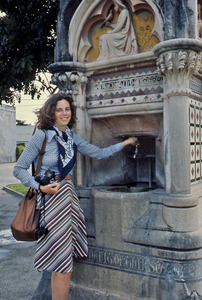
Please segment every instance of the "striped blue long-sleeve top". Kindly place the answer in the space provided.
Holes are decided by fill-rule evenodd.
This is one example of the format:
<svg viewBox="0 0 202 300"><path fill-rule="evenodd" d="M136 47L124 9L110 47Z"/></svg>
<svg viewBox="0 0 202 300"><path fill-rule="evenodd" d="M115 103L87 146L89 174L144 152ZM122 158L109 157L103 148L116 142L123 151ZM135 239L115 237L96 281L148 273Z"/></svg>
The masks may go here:
<svg viewBox="0 0 202 300"><path fill-rule="evenodd" d="M20 157L15 165L13 175L21 181L23 185L37 189L39 188L39 183L35 181L34 177L30 174L28 170L33 161L36 167L41 149L45 136L44 131L38 130L32 137L28 143ZM96 146L89 143L85 140L73 132L73 139L77 147L77 151L85 155L99 160L108 158L110 156L114 155L118 152L123 149L122 143L118 143L105 148L100 148ZM43 175L46 170L50 169L55 172L55 176L59 175L58 164L58 147L57 142L55 138L56 132L52 130L45 130L47 137L47 141L45 151L42 162L39 175ZM72 169L68 175L72 175L73 170Z"/></svg>

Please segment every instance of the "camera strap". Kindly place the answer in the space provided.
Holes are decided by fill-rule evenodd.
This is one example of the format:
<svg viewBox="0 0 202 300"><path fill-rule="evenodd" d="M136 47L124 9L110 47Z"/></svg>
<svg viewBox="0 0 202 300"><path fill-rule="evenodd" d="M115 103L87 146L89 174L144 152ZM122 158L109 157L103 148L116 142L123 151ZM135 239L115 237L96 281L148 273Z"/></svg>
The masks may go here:
<svg viewBox="0 0 202 300"><path fill-rule="evenodd" d="M32 176L36 177L38 174L40 170L44 153L45 153L45 149L47 140L47 136L45 131L43 129L43 131L45 135L41 150L40 149L39 156L39 157L36 170L36 173L35 170L34 162L32 162ZM41 203L39 209L40 213L42 217L42 223L44 223L45 215L45 194L42 193ZM38 221L38 226L39 224L39 219ZM40 215L39 218L40 220Z"/></svg>
<svg viewBox="0 0 202 300"><path fill-rule="evenodd" d="M41 222L40 222L43 227L45 224L45 194L43 193L41 193L41 201L40 208L41 218Z"/></svg>
<svg viewBox="0 0 202 300"><path fill-rule="evenodd" d="M35 170L34 162L32 162L32 176L36 177L38 174L40 170L42 162L43 156L45 152L45 149L47 140L47 136L45 132L46 131L43 131L45 135L41 150L39 154L39 157L36 170L36 173Z"/></svg>

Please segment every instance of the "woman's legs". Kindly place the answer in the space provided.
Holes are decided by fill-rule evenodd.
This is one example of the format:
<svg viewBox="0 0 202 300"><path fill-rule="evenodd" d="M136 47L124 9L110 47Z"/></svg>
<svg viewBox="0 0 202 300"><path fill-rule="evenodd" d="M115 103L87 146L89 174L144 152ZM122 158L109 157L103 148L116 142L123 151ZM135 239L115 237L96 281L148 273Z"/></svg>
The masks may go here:
<svg viewBox="0 0 202 300"><path fill-rule="evenodd" d="M71 272L67 273L62 273L52 272L51 284L52 290L52 300L66 300L68 299L69 289L70 282Z"/></svg>

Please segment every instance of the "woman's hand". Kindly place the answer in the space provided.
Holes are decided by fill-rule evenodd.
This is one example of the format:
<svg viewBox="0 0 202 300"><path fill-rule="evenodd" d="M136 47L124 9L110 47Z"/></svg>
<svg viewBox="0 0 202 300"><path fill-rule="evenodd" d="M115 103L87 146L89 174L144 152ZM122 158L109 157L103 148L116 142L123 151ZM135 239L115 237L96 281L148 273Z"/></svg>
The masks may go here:
<svg viewBox="0 0 202 300"><path fill-rule="evenodd" d="M131 137L126 140L122 142L123 147L127 146L128 145L134 145L132 146L138 145L138 139L135 137Z"/></svg>
<svg viewBox="0 0 202 300"><path fill-rule="evenodd" d="M55 182L51 184L49 184L44 186L40 185L40 190L41 192L47 194L45 193L50 194L56 194L60 187L60 183L56 182Z"/></svg>
<svg viewBox="0 0 202 300"><path fill-rule="evenodd" d="M111 28L114 29L115 25L109 22L106 22L106 26ZM111 31L106 32L109 33Z"/></svg>

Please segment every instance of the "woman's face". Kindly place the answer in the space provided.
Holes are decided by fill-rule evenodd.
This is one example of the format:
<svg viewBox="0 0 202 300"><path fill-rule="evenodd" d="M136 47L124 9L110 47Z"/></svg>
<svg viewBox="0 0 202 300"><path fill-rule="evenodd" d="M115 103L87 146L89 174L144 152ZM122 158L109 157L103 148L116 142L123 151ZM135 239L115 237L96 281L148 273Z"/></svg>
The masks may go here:
<svg viewBox="0 0 202 300"><path fill-rule="evenodd" d="M60 131L65 131L66 127L69 123L71 119L71 110L69 102L67 100L63 99L64 100L59 100L57 103L55 111L55 120L54 124L57 126Z"/></svg>

